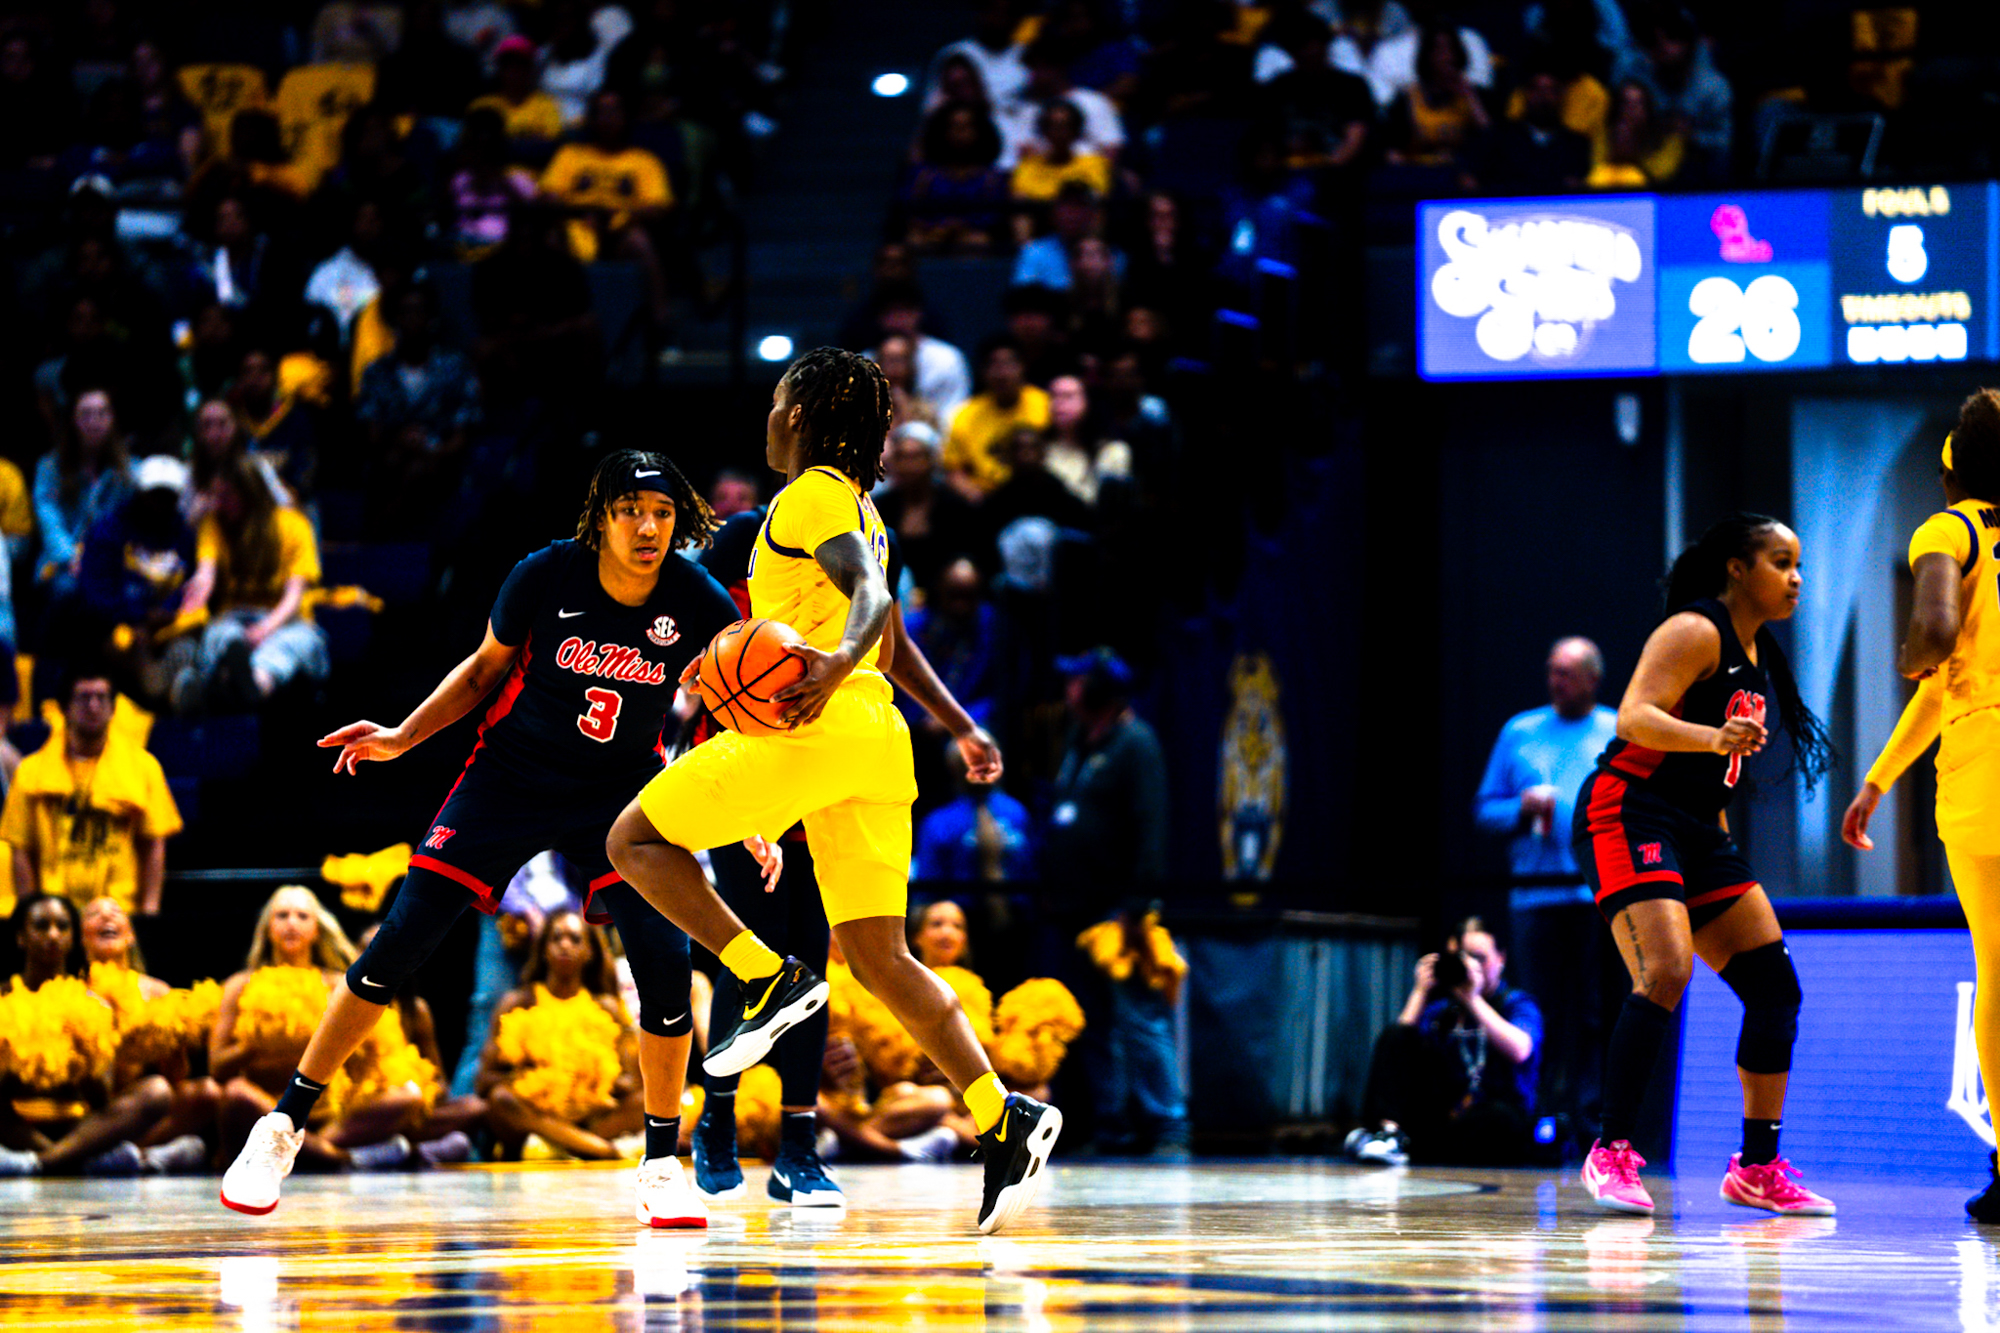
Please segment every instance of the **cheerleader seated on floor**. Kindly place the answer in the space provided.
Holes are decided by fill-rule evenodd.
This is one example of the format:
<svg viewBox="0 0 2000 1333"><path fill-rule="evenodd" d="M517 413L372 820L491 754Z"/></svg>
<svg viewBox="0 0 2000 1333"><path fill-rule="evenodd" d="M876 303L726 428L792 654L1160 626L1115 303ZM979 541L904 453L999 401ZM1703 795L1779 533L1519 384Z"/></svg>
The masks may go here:
<svg viewBox="0 0 2000 1333"><path fill-rule="evenodd" d="M188 1160L185 1170L208 1167L218 1135L222 1088L207 1072L207 1036L219 1007L220 984L210 979L180 990L149 974L130 917L117 899L102 895L86 904L82 912L82 947L87 963L88 988L112 1006L119 1033L112 1075L114 1096L133 1090L142 1079L156 1075L165 1079L171 1091L167 1113L137 1141L141 1149L158 1148L192 1135L203 1141L199 1158ZM191 1154L192 1148L182 1144L179 1153Z"/></svg>
<svg viewBox="0 0 2000 1333"><path fill-rule="evenodd" d="M620 999L610 945L602 929L588 924L578 912L552 912L536 936L518 986L501 999L482 1058L476 1088L487 1104L487 1121L499 1156L532 1160L562 1157L607 1161L639 1154L617 1141L643 1133L643 1099L638 1070L636 1029Z"/></svg>
<svg viewBox="0 0 2000 1333"><path fill-rule="evenodd" d="M309 889L287 885L271 895L260 914L245 969L226 980L209 1044L209 1070L223 1085L221 1161L233 1161L256 1121L270 1112L298 1063L338 980L358 954L335 918ZM392 1170L465 1155L462 1140L439 1147L412 1141L408 1132L422 1126L438 1098L438 1069L409 1042L393 1008L328 1086L309 1121L299 1161L308 1170Z"/></svg>
<svg viewBox="0 0 2000 1333"><path fill-rule="evenodd" d="M114 1067L119 1050L118 1016L109 1000L92 992L86 984L80 913L67 898L31 892L20 897L10 918L10 933L18 953L18 967L0 998L0 1147L0 1175L70 1174L125 1175L199 1169L207 1158L207 1147L192 1133L146 1147L139 1146L168 1115L174 1098L169 1081L157 1074L139 1074L121 1089L115 1082Z"/></svg>
<svg viewBox="0 0 2000 1333"><path fill-rule="evenodd" d="M976 1145L976 1130L963 1103L887 1009L854 980L836 946L828 971L830 1032L822 1073L820 1120L833 1133L839 1154L866 1160L946 1160ZM1010 990L996 1006L989 988L973 969L966 917L958 903L942 900L913 908L907 931L913 953L953 989L995 1068L1007 1085L1041 1101L1048 1098L1048 1085L1084 1022L1080 1006L1062 982L1035 977Z"/></svg>

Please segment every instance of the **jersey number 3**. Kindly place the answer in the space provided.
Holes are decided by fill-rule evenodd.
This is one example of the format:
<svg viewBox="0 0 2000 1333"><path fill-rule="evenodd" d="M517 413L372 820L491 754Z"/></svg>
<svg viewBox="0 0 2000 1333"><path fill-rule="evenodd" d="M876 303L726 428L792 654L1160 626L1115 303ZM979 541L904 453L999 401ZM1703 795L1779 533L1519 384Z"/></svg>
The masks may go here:
<svg viewBox="0 0 2000 1333"><path fill-rule="evenodd" d="M608 742L614 737L622 704L622 696L615 691L594 686L584 692L591 706L577 718L578 729L585 736L597 742Z"/></svg>

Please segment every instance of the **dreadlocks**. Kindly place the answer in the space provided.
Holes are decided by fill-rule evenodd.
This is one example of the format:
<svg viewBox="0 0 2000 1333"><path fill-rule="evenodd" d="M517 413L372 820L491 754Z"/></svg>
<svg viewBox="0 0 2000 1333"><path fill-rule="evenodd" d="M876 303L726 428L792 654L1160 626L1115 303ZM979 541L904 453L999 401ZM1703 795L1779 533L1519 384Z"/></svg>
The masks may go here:
<svg viewBox="0 0 2000 1333"><path fill-rule="evenodd" d="M707 546L720 525L709 506L667 457L659 453L626 449L613 452L602 459L593 473L577 526L576 539L594 551L601 543L599 524L616 501L644 489L669 494L675 506L675 524L670 545L677 548L687 545Z"/></svg>
<svg viewBox="0 0 2000 1333"><path fill-rule="evenodd" d="M892 421L891 391L880 366L863 356L834 347L821 347L803 354L787 370L784 377L793 404L803 409L801 432L807 466L829 465L846 474L865 490L883 478L882 448Z"/></svg>

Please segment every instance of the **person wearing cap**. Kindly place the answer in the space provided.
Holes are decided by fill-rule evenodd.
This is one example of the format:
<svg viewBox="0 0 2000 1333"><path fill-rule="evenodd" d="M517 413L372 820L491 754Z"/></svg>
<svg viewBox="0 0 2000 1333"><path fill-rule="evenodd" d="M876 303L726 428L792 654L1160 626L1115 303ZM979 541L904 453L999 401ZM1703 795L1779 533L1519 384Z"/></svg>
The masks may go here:
<svg viewBox="0 0 2000 1333"><path fill-rule="evenodd" d="M169 455L154 455L139 460L134 469L135 494L93 523L83 542L75 620L63 620L74 632L60 637L92 653L106 650L122 658L143 697L156 698L164 692L165 680L158 675L159 650L172 635L183 587L195 568L195 536L180 507L190 476L188 465Z"/></svg>
<svg viewBox="0 0 2000 1333"><path fill-rule="evenodd" d="M39 891L68 898L80 907L101 896L113 898L126 913L153 914L160 910L165 873L165 840L182 829L182 820L159 763L124 727L112 727L115 693L110 680L101 669L85 668L71 673L59 695L63 720L40 750L22 760L0 814L0 838L12 847L13 885L17 896Z"/></svg>
<svg viewBox="0 0 2000 1333"><path fill-rule="evenodd" d="M1073 726L1056 779L1042 862L1049 877L1073 887L1072 901L1095 906L1104 916L1076 941L1106 975L1105 985L1087 1000L1099 1151L1120 1154L1185 1150L1187 1135L1185 1087L1175 1050L1175 1010L1187 967L1160 922L1151 886L1165 876L1167 804L1164 755L1155 732L1128 704L1134 674L1111 648L1055 660L1067 680L1065 699Z"/></svg>
<svg viewBox="0 0 2000 1333"><path fill-rule="evenodd" d="M1167 801L1164 752L1155 731L1129 706L1133 672L1113 650L1101 646L1088 653L1056 659L1057 670L1068 678L1064 700L1073 723L1068 746L1057 774L1048 835L1048 863L1060 875L1114 903L1128 887L1164 878L1167 867Z"/></svg>
<svg viewBox="0 0 2000 1333"><path fill-rule="evenodd" d="M560 136L564 123L560 103L537 86L535 46L529 39L515 34L498 42L493 54L497 85L495 91L472 100L467 112L490 108L501 115L508 139L548 142Z"/></svg>

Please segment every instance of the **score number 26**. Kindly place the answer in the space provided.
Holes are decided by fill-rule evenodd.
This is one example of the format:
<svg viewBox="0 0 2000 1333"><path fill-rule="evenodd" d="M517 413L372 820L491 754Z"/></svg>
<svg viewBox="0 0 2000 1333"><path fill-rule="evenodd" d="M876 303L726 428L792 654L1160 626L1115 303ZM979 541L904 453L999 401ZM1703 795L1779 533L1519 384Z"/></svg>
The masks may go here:
<svg viewBox="0 0 2000 1333"><path fill-rule="evenodd" d="M1797 312L1800 296L1791 282L1773 273L1753 279L1745 289L1728 277L1715 276L1703 279L1689 292L1688 311L1699 317L1689 337L1688 357L1697 364L1728 364L1744 362L1746 354L1766 363L1784 362L1797 352L1803 331Z"/></svg>

